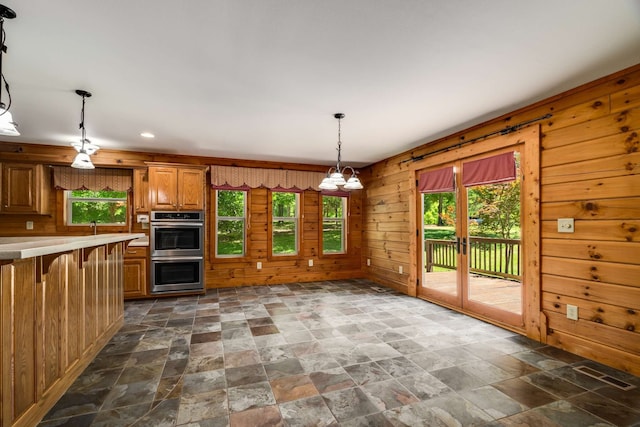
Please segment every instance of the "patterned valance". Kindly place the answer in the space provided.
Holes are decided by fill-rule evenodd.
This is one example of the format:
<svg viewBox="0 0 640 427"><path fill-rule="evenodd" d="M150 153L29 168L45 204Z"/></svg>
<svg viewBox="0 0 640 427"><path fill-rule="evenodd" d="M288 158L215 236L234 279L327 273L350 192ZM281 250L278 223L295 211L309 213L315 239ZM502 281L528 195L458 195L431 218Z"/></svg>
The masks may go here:
<svg viewBox="0 0 640 427"><path fill-rule="evenodd" d="M71 190L86 190L99 191L103 190L120 191L132 191L132 170L126 169L110 169L106 168L84 169L78 169L65 166L53 166L54 185L56 189Z"/></svg>
<svg viewBox="0 0 640 427"><path fill-rule="evenodd" d="M244 167L222 166L211 165L211 180L212 188L217 189L227 189L236 188L241 189L265 187L271 189L276 189L303 190L310 189L319 191L319 185L327 173L322 172L300 171L277 169L251 168Z"/></svg>

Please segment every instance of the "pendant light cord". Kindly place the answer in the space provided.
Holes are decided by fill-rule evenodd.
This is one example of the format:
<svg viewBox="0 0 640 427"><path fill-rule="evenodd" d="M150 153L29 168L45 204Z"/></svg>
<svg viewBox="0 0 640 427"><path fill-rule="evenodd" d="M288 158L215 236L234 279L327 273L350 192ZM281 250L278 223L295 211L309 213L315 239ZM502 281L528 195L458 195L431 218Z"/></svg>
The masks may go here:
<svg viewBox="0 0 640 427"><path fill-rule="evenodd" d="M2 71L2 56L6 51L5 38L6 40L6 34L3 26L4 22L4 18L0 18L0 82L0 107L4 107L0 113L0 117L1 116L8 112L10 108L12 103L12 99L8 83ZM1 94L2 82L4 82L5 90L7 94L8 98L8 103L5 108L5 106L1 99L2 98Z"/></svg>
<svg viewBox="0 0 640 427"><path fill-rule="evenodd" d="M337 168L336 172L340 173L342 172L341 167L341 117L337 117L338 119L338 145L337 152L338 150L337 164Z"/></svg>

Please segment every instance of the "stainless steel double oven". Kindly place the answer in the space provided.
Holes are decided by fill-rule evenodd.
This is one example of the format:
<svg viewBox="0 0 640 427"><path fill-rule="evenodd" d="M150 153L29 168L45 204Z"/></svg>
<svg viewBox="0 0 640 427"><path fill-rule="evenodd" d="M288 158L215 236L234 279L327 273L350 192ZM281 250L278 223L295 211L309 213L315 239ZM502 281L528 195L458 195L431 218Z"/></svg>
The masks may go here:
<svg viewBox="0 0 640 427"><path fill-rule="evenodd" d="M151 211L150 241L151 253L151 294L159 294L204 290L204 211Z"/></svg>

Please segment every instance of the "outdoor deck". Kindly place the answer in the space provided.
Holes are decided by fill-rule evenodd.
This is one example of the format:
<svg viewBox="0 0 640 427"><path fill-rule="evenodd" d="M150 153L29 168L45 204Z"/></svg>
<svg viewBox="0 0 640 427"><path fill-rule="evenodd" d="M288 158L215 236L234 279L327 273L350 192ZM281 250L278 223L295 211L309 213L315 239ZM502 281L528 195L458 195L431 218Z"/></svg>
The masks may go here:
<svg viewBox="0 0 640 427"><path fill-rule="evenodd" d="M470 279L469 292L469 299L497 308L517 314L522 314L522 301L521 290L522 284L519 282L492 277L472 274ZM423 283L427 288L448 294L455 295L457 291L455 272L431 272L425 274L425 279Z"/></svg>

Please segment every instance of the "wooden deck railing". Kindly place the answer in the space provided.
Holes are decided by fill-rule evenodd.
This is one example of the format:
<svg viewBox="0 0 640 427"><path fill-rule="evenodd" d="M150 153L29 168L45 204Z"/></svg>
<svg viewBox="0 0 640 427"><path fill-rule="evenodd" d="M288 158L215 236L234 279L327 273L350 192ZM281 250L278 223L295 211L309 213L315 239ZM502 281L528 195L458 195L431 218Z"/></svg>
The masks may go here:
<svg viewBox="0 0 640 427"><path fill-rule="evenodd" d="M476 273L512 279L521 280L521 241L517 239L505 239L474 237L470 237L468 244L470 271ZM433 271L434 266L448 269L456 269L457 251L457 245L455 240L425 239L424 244L426 255L425 267L427 272Z"/></svg>

